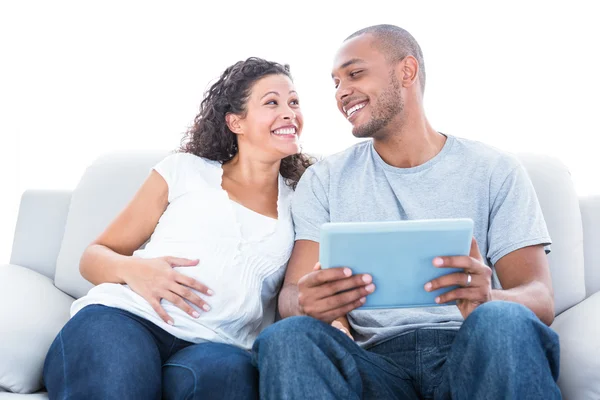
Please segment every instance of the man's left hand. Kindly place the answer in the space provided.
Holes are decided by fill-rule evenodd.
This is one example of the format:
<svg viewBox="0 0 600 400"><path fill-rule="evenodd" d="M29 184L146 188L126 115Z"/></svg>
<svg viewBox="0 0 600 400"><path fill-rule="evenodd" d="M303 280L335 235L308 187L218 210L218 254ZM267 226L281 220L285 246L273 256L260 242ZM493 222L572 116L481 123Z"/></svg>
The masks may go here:
<svg viewBox="0 0 600 400"><path fill-rule="evenodd" d="M438 296L435 301L440 304L456 300L457 305L464 319L466 319L475 308L484 303L492 300L492 290L491 286L492 272L491 268L485 264L481 255L475 238L472 238L471 247L469 256L461 256L439 257L434 258L433 265L438 268L461 268L464 272L456 272L440 277L425 284L425 290L429 292L435 290L447 287L456 286L460 287Z"/></svg>

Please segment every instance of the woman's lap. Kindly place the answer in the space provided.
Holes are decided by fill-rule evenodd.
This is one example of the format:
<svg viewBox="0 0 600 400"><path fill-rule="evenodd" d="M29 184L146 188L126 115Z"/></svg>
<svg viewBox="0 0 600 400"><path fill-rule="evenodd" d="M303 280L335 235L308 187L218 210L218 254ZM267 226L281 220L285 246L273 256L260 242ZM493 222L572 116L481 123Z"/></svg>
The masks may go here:
<svg viewBox="0 0 600 400"><path fill-rule="evenodd" d="M216 343L192 344L176 338L150 322L123 310L94 304L85 308L75 315L60 332L49 350L44 367L44 379L51 399L68 397L105 398L161 398L161 391L166 398L187 398L194 390L203 392L202 399L210 399L209 393L213 393L215 398L257 398L257 370L252 366L248 352L234 346Z"/></svg>

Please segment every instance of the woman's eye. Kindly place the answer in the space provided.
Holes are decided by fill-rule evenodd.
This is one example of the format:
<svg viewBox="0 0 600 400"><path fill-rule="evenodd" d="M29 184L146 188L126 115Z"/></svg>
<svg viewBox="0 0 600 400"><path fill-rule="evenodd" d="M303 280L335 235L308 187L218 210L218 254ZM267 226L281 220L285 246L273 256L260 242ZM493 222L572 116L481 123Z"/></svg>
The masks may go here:
<svg viewBox="0 0 600 400"><path fill-rule="evenodd" d="M277 101L276 100L273 100L269 101L266 103L264 104L267 105L277 105Z"/></svg>
<svg viewBox="0 0 600 400"><path fill-rule="evenodd" d="M290 103L294 105L299 105L299 100L292 100Z"/></svg>

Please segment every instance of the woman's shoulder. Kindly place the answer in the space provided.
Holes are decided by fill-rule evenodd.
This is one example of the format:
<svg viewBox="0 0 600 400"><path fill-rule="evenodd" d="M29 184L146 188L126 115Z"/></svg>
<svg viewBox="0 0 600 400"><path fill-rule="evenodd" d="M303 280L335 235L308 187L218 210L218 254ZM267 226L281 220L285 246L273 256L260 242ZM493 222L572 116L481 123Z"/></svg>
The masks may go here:
<svg viewBox="0 0 600 400"><path fill-rule="evenodd" d="M220 170L221 166L220 162L204 158L191 153L181 152L176 152L165 157L157 166L162 169L168 169L172 171L183 171L211 173Z"/></svg>

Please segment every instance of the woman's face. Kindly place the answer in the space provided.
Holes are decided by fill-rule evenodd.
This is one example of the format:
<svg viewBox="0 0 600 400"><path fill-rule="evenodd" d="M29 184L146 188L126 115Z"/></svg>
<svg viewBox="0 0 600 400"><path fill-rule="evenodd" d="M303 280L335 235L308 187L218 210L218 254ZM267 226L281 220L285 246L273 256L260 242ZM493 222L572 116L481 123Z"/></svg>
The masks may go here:
<svg viewBox="0 0 600 400"><path fill-rule="evenodd" d="M252 88L246 107L246 116L239 120L238 143L240 151L247 151L258 152L276 159L281 159L300 152L299 139L303 125L303 120L299 104L299 99L292 82L286 75L269 75L257 81Z"/></svg>

